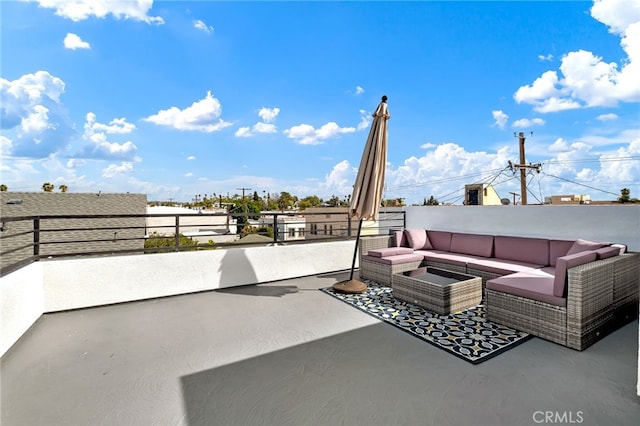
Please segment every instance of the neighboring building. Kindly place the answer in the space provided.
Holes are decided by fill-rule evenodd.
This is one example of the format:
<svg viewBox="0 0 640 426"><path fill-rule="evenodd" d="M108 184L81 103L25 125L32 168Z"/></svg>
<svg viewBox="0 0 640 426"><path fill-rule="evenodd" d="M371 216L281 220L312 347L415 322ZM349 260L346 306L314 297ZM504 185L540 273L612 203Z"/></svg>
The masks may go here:
<svg viewBox="0 0 640 426"><path fill-rule="evenodd" d="M556 205L569 204L591 204L590 195L555 195L550 197L545 197L545 204L552 204Z"/></svg>
<svg viewBox="0 0 640 426"><path fill-rule="evenodd" d="M471 184L465 185L465 198L464 205L482 205L486 206L491 205L500 205L504 204L492 185L484 183L479 184Z"/></svg>
<svg viewBox="0 0 640 426"><path fill-rule="evenodd" d="M250 220L251 226L262 227L274 227L274 215L276 218L276 222L277 230L274 229L274 233L277 233L278 240L287 241L304 240L306 232L306 220L305 216L301 215L275 214L278 212L269 213L271 212L262 212L262 216L257 220Z"/></svg>
<svg viewBox="0 0 640 426"><path fill-rule="evenodd" d="M150 206L146 208L147 215L167 215L165 216L148 216L146 220L146 237L155 232L164 236L176 235L176 215L180 215L177 227L178 233L191 238L199 243L206 243L210 241L217 243L225 243L235 241L239 238L237 231L237 221L230 216L225 209L199 210L180 207L160 206Z"/></svg>
<svg viewBox="0 0 640 426"><path fill-rule="evenodd" d="M39 221L39 255L51 255L74 252L99 252L125 250L140 250L144 248L144 240L145 224L144 217L60 219L47 219L43 217ZM146 211L147 194L78 193L40 192L0 192L0 213L1 217L36 216L103 215L144 215ZM23 221L2 223L2 257L0 264L3 266L33 257L34 227L34 220ZM25 248L7 254L3 253L19 247ZM23 232L26 234L12 237Z"/></svg>
<svg viewBox="0 0 640 426"><path fill-rule="evenodd" d="M349 219L348 213L349 207L317 207L304 210L306 221L306 239L330 238L331 236L340 237L356 236L358 227L358 219ZM401 229L404 227L403 216L396 214L403 211L403 207L380 207L379 221L363 221L361 235L370 235L385 234L391 228L396 228Z"/></svg>

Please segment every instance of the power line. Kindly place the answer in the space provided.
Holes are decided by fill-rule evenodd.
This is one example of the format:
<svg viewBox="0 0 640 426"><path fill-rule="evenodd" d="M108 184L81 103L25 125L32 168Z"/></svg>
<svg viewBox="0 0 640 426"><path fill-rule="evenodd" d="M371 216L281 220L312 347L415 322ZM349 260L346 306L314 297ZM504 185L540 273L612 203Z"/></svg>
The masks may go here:
<svg viewBox="0 0 640 426"><path fill-rule="evenodd" d="M547 176L555 178L564 181L577 185L582 186L587 188L605 193L611 194L616 196L620 195L619 194L604 190L588 185L573 181L553 175L546 173L542 173Z"/></svg>

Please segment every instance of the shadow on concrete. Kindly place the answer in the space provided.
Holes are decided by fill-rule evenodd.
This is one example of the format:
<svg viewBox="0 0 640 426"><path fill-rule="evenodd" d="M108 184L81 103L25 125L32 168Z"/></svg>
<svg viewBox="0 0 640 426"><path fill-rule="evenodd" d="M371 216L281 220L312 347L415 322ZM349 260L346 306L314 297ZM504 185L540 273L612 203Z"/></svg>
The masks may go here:
<svg viewBox="0 0 640 426"><path fill-rule="evenodd" d="M582 424L635 424L640 415L640 407L634 397L635 375L624 371L633 369L638 349L624 344L624 351L599 350L575 351L536 338L480 365L472 365L394 329L386 324L375 324L181 377L184 414L189 425L333 425L502 424L536 425L532 416L536 411L569 412L581 411ZM599 345L607 345L607 341L616 346L637 332L637 322L604 339Z"/></svg>
<svg viewBox="0 0 640 426"><path fill-rule="evenodd" d="M259 285L247 285L238 287L220 289L216 291L218 292L230 294L235 294L251 296L257 296L280 297L290 294L296 293L301 290L296 286Z"/></svg>
<svg viewBox="0 0 640 426"><path fill-rule="evenodd" d="M233 249L227 249L223 257L220 262L219 268L220 274L220 287L225 288L239 285L254 284L258 282L258 280L252 264L246 255L244 248L235 248Z"/></svg>

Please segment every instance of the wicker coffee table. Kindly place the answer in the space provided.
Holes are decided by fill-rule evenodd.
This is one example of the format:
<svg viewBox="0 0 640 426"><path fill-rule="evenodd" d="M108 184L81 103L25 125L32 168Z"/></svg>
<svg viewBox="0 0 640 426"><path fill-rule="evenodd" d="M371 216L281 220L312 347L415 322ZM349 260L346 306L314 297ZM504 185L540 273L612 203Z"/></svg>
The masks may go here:
<svg viewBox="0 0 640 426"><path fill-rule="evenodd" d="M422 267L415 270L393 274L392 279L393 294L395 298L420 306L430 311L443 315L479 305L482 298L482 278L433 267Z"/></svg>

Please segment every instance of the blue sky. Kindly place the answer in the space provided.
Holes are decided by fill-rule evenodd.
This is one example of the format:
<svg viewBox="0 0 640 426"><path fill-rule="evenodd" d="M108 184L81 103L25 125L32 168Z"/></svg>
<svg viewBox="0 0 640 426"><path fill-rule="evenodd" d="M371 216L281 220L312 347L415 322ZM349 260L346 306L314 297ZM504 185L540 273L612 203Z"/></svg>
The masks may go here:
<svg viewBox="0 0 640 426"><path fill-rule="evenodd" d="M585 194L596 200L615 199L623 187L631 189L631 196L640 197L640 32L640 3L636 0L512 2L276 2L40 0L1 2L1 134L0 181L14 191L40 191L44 182L67 185L70 192L145 192L150 200L192 200L196 194L236 194L242 186L262 194L286 191L298 196L343 197L350 195L373 113L382 95L387 95L390 118L385 198L403 197L412 204L432 195L442 202L461 203L465 183L491 182L503 198L520 191L519 179L507 168L508 162L519 163L519 147L514 132L526 132L526 162L542 163L540 172L529 175L529 203L559 194Z"/></svg>

